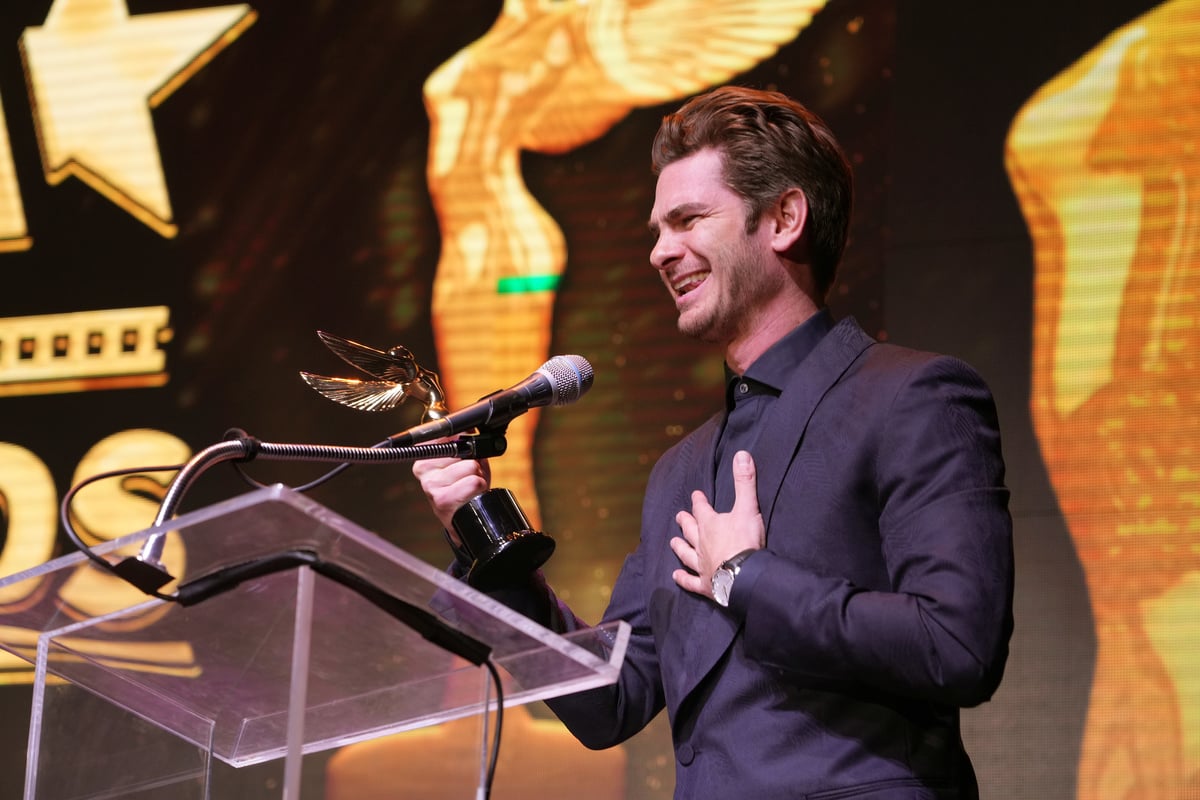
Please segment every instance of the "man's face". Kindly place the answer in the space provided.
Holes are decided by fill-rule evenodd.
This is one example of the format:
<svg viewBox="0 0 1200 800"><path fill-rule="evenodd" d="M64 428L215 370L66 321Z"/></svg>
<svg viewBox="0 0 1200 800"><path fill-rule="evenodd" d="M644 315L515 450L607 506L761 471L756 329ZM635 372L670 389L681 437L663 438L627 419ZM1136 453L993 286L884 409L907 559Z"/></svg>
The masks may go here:
<svg viewBox="0 0 1200 800"><path fill-rule="evenodd" d="M722 161L719 152L707 148L668 165L660 174L648 227L657 239L649 257L674 300L679 315L678 328L684 334L724 346L752 334L756 321L779 289L782 273L770 268L768 258L772 254L767 226L761 224L755 233L746 233L746 205L722 179Z"/></svg>

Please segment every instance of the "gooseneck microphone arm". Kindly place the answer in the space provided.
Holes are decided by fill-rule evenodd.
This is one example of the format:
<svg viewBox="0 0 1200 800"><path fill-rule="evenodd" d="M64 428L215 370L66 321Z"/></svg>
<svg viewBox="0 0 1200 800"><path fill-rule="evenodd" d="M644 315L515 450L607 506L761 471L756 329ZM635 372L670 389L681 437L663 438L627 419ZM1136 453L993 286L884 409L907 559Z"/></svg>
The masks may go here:
<svg viewBox="0 0 1200 800"><path fill-rule="evenodd" d="M468 437L456 441L407 447L361 447L309 444L283 444L263 442L247 435L212 445L194 456L183 468L172 483L165 496L155 520L155 525L163 524L175 514L183 495L203 472L217 463L234 460L248 461L257 459L295 462L358 463L401 462L440 457L453 457L469 459L488 457L488 454L478 453L477 440Z"/></svg>
<svg viewBox="0 0 1200 800"><path fill-rule="evenodd" d="M503 438L483 437L463 437L455 441L402 447L361 447L307 444L286 444L263 442L246 435L209 446L192 457L171 482L153 523L155 527L166 524L175 514L185 494L203 473L216 464L237 460L248 461L257 459L298 462L347 463L387 463L446 457L469 459L489 458L504 451ZM156 567L160 567L165 534L157 533L148 538L137 557L141 561Z"/></svg>

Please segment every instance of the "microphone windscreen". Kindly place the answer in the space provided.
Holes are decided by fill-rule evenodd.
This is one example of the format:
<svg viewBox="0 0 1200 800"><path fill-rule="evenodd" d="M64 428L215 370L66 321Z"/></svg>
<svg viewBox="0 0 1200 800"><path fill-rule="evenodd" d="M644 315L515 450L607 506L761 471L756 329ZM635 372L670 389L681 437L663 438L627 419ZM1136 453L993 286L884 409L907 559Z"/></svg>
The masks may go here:
<svg viewBox="0 0 1200 800"><path fill-rule="evenodd" d="M575 402L591 387L594 376L593 368L585 358L577 355L557 355L547 361L538 371L552 382L552 405L565 405Z"/></svg>

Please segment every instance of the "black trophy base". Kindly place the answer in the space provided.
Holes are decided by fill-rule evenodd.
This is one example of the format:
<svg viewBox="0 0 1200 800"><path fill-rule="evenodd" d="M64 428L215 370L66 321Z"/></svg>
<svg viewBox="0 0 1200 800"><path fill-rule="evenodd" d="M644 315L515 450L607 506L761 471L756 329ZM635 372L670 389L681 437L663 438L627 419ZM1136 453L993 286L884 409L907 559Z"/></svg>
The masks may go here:
<svg viewBox="0 0 1200 800"><path fill-rule="evenodd" d="M523 582L553 554L556 542L549 535L533 529L511 493L506 489L494 488L472 499L453 515L452 524L463 546L473 561L466 577L468 584L479 590L495 589Z"/></svg>

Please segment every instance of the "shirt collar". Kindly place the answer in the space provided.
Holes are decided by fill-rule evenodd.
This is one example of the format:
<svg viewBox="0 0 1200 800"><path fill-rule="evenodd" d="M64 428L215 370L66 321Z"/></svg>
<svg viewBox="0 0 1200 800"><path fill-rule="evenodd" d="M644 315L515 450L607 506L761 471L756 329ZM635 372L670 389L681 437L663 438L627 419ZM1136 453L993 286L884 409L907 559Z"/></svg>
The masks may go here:
<svg viewBox="0 0 1200 800"><path fill-rule="evenodd" d="M748 394L768 393L778 397L792 371L813 351L821 340L833 327L834 321L828 308L824 308L791 331L770 347L747 368L743 376L739 376L725 364L726 386L726 404L728 409L732 409L736 394L735 387L744 380L753 390Z"/></svg>

